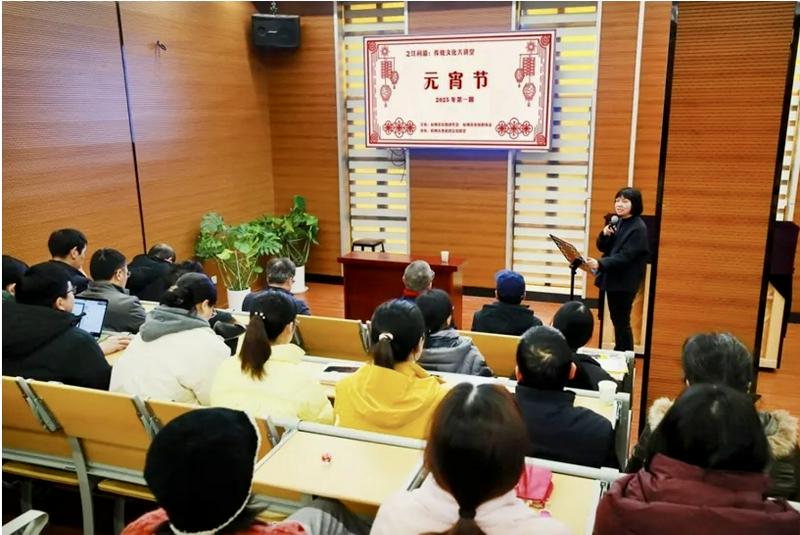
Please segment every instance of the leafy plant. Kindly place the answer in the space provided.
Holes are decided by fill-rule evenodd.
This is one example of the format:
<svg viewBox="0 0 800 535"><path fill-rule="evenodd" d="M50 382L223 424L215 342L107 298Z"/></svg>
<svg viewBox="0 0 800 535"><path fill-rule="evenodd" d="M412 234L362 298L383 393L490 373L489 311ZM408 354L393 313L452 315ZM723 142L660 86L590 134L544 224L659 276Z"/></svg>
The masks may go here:
<svg viewBox="0 0 800 535"><path fill-rule="evenodd" d="M242 223L232 226L226 225L221 215L213 212L204 215L201 220L200 231L195 247L195 254L202 259L214 259L217 263L226 287L231 290L247 290L259 273L264 270L258 265L259 258L265 255L273 255L281 252L281 242L277 233L270 228L255 221Z"/></svg>
<svg viewBox="0 0 800 535"><path fill-rule="evenodd" d="M281 245L279 254L289 258L298 266L303 266L307 263L312 243L318 245L317 238L319 231L319 221L317 217L306 212L306 202L303 196L294 195L292 209L284 216L265 216L257 220L261 225L275 233L279 238Z"/></svg>

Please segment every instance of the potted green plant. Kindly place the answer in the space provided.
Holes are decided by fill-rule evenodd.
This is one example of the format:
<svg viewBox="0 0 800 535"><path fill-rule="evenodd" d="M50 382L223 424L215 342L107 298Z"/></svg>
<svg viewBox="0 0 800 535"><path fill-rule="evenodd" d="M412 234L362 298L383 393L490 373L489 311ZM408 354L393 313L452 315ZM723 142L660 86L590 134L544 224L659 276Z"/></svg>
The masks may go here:
<svg viewBox="0 0 800 535"><path fill-rule="evenodd" d="M204 215L201 220L200 231L195 247L196 256L205 260L215 260L228 293L228 307L233 310L240 310L244 297L250 292L250 286L262 269L258 262L260 257L279 253L281 249L281 242L277 233L270 228L253 221L231 226L227 225L221 215L212 212Z"/></svg>
<svg viewBox="0 0 800 535"><path fill-rule="evenodd" d="M291 289L292 293L302 293L308 290L305 284L305 266L308 261L311 245L318 244L317 239L319 231L319 221L317 217L306 212L306 202L304 196L297 195L293 196L293 204L291 210L284 216L265 216L259 220L262 225L277 234L281 243L280 256L290 258L297 268L294 284Z"/></svg>

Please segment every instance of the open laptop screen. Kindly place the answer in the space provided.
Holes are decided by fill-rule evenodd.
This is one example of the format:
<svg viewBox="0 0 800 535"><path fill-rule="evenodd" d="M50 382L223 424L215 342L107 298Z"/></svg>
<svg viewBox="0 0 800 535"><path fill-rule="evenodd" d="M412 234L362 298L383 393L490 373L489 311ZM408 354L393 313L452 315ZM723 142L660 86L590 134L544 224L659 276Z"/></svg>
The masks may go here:
<svg viewBox="0 0 800 535"><path fill-rule="evenodd" d="M96 338L100 338L108 305L108 300L82 297L76 297L73 310L73 314L77 316L83 315L78 326L82 329L91 334Z"/></svg>

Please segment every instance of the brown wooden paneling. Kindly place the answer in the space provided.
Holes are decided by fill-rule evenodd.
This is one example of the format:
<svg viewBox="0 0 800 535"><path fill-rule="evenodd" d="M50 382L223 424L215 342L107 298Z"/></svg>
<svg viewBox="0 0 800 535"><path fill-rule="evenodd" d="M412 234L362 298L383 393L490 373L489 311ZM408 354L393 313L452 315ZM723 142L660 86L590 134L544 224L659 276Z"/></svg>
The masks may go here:
<svg viewBox="0 0 800 535"><path fill-rule="evenodd" d="M658 172L664 103L671 14L671 2L648 2L645 7L640 73L634 170L634 186L642 192L645 214L655 214L658 180Z"/></svg>
<svg viewBox="0 0 800 535"><path fill-rule="evenodd" d="M660 251L656 288L649 381L648 403L660 396L677 394L683 385L680 367L680 347L686 336L699 331L721 330L733 333L752 349L754 344L774 174L794 14L794 3L702 3L681 3L677 30L662 212ZM747 50L747 61L742 61L740 50Z"/></svg>
<svg viewBox="0 0 800 535"><path fill-rule="evenodd" d="M275 211L284 212L290 208L293 195L300 194L306 198L308 211L320 218L319 245L312 247L307 272L330 275L340 275L341 271L336 259L340 253L339 177L336 96L336 68L334 44L333 5L329 2L310 2L306 5L295 3L281 12L301 14L301 47L295 51L265 51L262 56L268 71L275 200Z"/></svg>
<svg viewBox="0 0 800 535"><path fill-rule="evenodd" d="M603 2L602 8L596 105L594 132L594 146L590 220L589 231L589 255L593 257L601 256L595 245L595 240L603 225L603 216L613 210L614 193L627 184L632 113L633 84L634 80L639 2ZM598 291L590 275L587 286L587 297L598 297Z"/></svg>
<svg viewBox="0 0 800 535"><path fill-rule="evenodd" d="M250 35L252 4L244 2L121 2L121 12L140 181L145 232L148 246L164 240L174 246L180 259L192 255L201 215L210 211L220 212L230 224L273 212L274 204L266 72L257 57ZM158 50L157 39L168 49Z"/></svg>
<svg viewBox="0 0 800 535"><path fill-rule="evenodd" d="M77 227L87 235L90 251L100 247L116 247L129 256L141 252L142 242L121 59L118 27L114 3L10 2L3 5L3 252L33 263L49 259L46 243L50 232L56 228Z"/></svg>
<svg viewBox="0 0 800 535"><path fill-rule="evenodd" d="M800 312L800 253L796 251L795 256L794 272L792 288L797 297L792 299L792 312L796 313ZM793 221L800 226L800 209L795 209Z"/></svg>
<svg viewBox="0 0 800 535"><path fill-rule="evenodd" d="M508 163L506 151L412 150L410 191L411 207L411 253L421 255L436 255L442 250L449 250L451 255L466 259L463 282L465 286L494 287L493 273L505 266L505 255L507 207L506 200ZM414 2L409 4L409 34L506 31L511 29L511 2Z"/></svg>

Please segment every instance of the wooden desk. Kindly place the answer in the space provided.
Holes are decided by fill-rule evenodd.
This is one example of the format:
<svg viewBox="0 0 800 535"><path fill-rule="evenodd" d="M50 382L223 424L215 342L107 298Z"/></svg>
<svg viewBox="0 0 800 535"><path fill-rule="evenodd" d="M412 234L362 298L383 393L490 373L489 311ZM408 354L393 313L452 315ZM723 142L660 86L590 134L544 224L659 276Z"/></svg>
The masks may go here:
<svg viewBox="0 0 800 535"><path fill-rule="evenodd" d="M397 491L409 489L422 468L423 454L421 450L296 431L279 443L256 467L253 484L254 494L285 496L286 492L320 496L368 506L375 511L386 498ZM329 463L321 462L322 453L330 453L333 460Z"/></svg>
<svg viewBox="0 0 800 535"><path fill-rule="evenodd" d="M588 534L592 532L594 521L595 513L601 494L601 481L562 474L553 473L553 492L545 510L550 512L552 517L566 524L575 535Z"/></svg>
<svg viewBox="0 0 800 535"><path fill-rule="evenodd" d="M344 285L344 310L345 318L365 321L370 319L375 308L384 301L401 297L404 287L402 276L408 264L415 260L426 260L436 274L432 286L446 291L450 296L454 306L454 317L459 323L462 316L462 275L461 268L465 262L451 256L449 263L442 263L438 257L369 252L351 252L338 258L338 262L343 265Z"/></svg>

